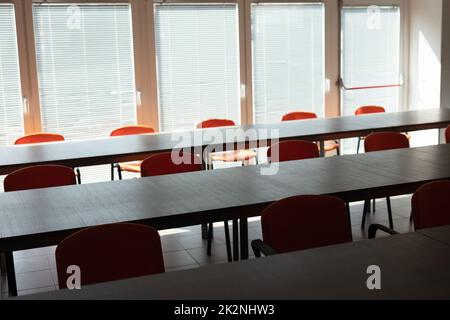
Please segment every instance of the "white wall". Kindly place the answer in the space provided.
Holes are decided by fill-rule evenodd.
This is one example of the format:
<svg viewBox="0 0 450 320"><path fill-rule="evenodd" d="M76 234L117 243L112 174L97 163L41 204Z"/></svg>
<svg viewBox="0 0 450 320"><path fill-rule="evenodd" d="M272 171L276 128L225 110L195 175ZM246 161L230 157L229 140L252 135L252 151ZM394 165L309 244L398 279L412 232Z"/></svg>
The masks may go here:
<svg viewBox="0 0 450 320"><path fill-rule="evenodd" d="M443 0L410 0L409 5L409 12L410 16L409 25L409 44L410 48L409 59L408 104L409 109L422 109L439 108L441 104L441 71L442 25L442 16ZM428 130L430 131L415 132L411 133L411 146L416 147L438 143L438 130Z"/></svg>
<svg viewBox="0 0 450 320"><path fill-rule="evenodd" d="M447 18L442 21L442 53L441 57L442 61L441 90L441 107L448 108L450 109L450 20ZM443 17L450 17L450 0L444 0L443 7Z"/></svg>
<svg viewBox="0 0 450 320"><path fill-rule="evenodd" d="M440 104L441 70L442 19L442 10L443 0L410 0L410 49L409 98L409 108L414 109L439 108Z"/></svg>

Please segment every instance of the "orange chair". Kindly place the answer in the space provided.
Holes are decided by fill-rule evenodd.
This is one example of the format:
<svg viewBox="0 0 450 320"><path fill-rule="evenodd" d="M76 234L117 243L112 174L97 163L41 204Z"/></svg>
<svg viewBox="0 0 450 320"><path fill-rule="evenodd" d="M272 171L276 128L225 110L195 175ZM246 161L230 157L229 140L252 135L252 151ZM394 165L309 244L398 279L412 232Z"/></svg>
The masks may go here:
<svg viewBox="0 0 450 320"><path fill-rule="evenodd" d="M271 255L345 243L352 242L352 235L347 208L345 204L341 199L328 196L307 195L305 196L297 196L285 199L274 203L264 210L261 217L261 221L263 240L256 240L251 243L256 257L260 257L262 252L265 255Z"/></svg>
<svg viewBox="0 0 450 320"><path fill-rule="evenodd" d="M420 230L437 227L450 225L450 201L449 197L450 191L450 181L436 181L424 185L417 190L414 194L411 201L412 207L412 215L411 215L415 230ZM380 230L392 235L398 234L397 232L384 226L378 224L370 225L369 232L369 239L375 238L378 230Z"/></svg>
<svg viewBox="0 0 450 320"><path fill-rule="evenodd" d="M33 166L17 170L6 176L4 180L4 188L5 192L9 192L34 189L75 185L77 182L75 173L72 168L56 165L43 165L39 166Z"/></svg>
<svg viewBox="0 0 450 320"><path fill-rule="evenodd" d="M212 154L210 159L208 159L207 164L208 168L212 168L212 163L209 163L214 161L227 163L236 162L241 162L244 164L249 161L253 159L257 160L257 152L252 150L235 150L237 151L221 152L216 152ZM231 120L225 119L211 119L200 122L197 126L197 129L217 128L222 127L230 127L235 126L235 122Z"/></svg>
<svg viewBox="0 0 450 320"><path fill-rule="evenodd" d="M17 145L35 144L46 143L57 142L61 142L65 141L65 137L59 134L49 133L35 133L37 134L32 134L24 136L16 140L14 144ZM78 183L81 184L81 173L79 169L75 169L75 170Z"/></svg>
<svg viewBox="0 0 450 320"><path fill-rule="evenodd" d="M79 266L81 278L80 282L81 286L97 283L106 282L161 273L165 272L164 262L160 237L156 230L148 226L133 224L113 224L94 227L82 230L68 237L58 245L55 253L56 259L59 288L63 289L67 288L67 282L72 273L67 273L68 267L73 266Z"/></svg>
<svg viewBox="0 0 450 320"><path fill-rule="evenodd" d="M370 114L385 113L386 111L384 107L378 106L362 106L355 111L355 115L358 116L366 115ZM358 140L357 153L359 153L361 144L361 141L365 139L365 137L359 137Z"/></svg>
<svg viewBox="0 0 450 320"><path fill-rule="evenodd" d="M316 119L318 118L317 114L309 112L293 112L287 114L282 117L282 121L284 122L289 121L295 121L312 119ZM338 141L326 141L325 144L325 152L330 152L336 150L337 155L340 155L340 145Z"/></svg>
<svg viewBox="0 0 450 320"><path fill-rule="evenodd" d="M150 134L155 132L153 128L145 126L126 126L117 129L111 132L110 136L113 137L125 136L129 135L133 135ZM125 163L111 164L111 180L114 180L114 169L117 168L118 174L119 179L122 180L122 173L123 171L135 173L140 173L141 162L140 161L136 162L131 162Z"/></svg>
<svg viewBox="0 0 450 320"><path fill-rule="evenodd" d="M196 155L188 153L175 153L168 152L154 155L144 160L141 164L141 177L157 176L171 174L175 174L199 171L202 170L201 158ZM229 231L228 221L224 221L228 261L232 261L231 252L231 247ZM208 255L211 255L213 225L211 222L208 229L208 242L207 251ZM173 161L173 157L180 157L179 162L179 164ZM188 161L184 163L183 159L187 159Z"/></svg>
<svg viewBox="0 0 450 320"><path fill-rule="evenodd" d="M36 134L27 135L25 136L20 138L15 141L15 145L32 144L43 143L54 142L58 142L65 141L64 137L63 136L59 134L47 133L38 133Z"/></svg>
<svg viewBox="0 0 450 320"><path fill-rule="evenodd" d="M307 141L297 140L292 140L290 141L283 141L273 145L268 149L267 156L269 160L269 163L273 163L280 162L300 160L307 159L316 158L320 157L319 148L315 143Z"/></svg>
<svg viewBox="0 0 450 320"><path fill-rule="evenodd" d="M370 135L365 138L365 152L372 152L388 150L397 149L410 148L409 140L407 136L401 133L393 132L383 132L379 133L374 133ZM366 215L370 210L370 200L366 200L363 211L362 225L362 229L366 228L365 227L365 223ZM393 224L392 211L391 206L390 197L386 197L390 228L393 229Z"/></svg>
<svg viewBox="0 0 450 320"><path fill-rule="evenodd" d="M446 139L446 143L448 143L449 145L450 141L450 127L449 125L446 129L445 133Z"/></svg>

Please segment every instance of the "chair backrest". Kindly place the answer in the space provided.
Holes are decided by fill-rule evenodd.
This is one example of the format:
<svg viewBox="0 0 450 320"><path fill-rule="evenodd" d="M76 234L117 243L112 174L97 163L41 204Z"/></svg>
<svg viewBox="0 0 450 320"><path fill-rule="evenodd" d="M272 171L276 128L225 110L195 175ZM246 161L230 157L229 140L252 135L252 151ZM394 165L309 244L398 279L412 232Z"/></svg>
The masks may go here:
<svg viewBox="0 0 450 320"><path fill-rule="evenodd" d="M70 266L79 266L81 276L81 285L85 285L143 276L165 272L160 236L156 230L148 226L133 224L112 224L88 228L69 236L58 245L56 251L56 260L59 286L62 290L67 287L68 274L66 269Z"/></svg>
<svg viewBox="0 0 450 320"><path fill-rule="evenodd" d="M415 229L418 230L446 225L450 225L450 181L439 181L427 184L418 189L412 197L412 211Z"/></svg>
<svg viewBox="0 0 450 320"><path fill-rule="evenodd" d="M450 127L449 125L446 129L445 133L446 139L446 143L450 143Z"/></svg>
<svg viewBox="0 0 450 320"><path fill-rule="evenodd" d="M283 253L344 243L352 241L352 235L345 203L341 199L328 196L305 195L288 198L277 202L269 206L262 214L261 220L263 237L263 241L272 247L279 253Z"/></svg>
<svg viewBox="0 0 450 320"><path fill-rule="evenodd" d="M395 132L383 132L379 133L374 133L370 135L366 138L364 142L365 146L365 151L368 152L381 151L385 150L398 149L409 148L410 145L408 137L404 134Z"/></svg>
<svg viewBox="0 0 450 320"><path fill-rule="evenodd" d="M43 165L39 166L34 166L20 169L8 175L4 180L4 188L5 192L8 192L24 190L45 188L72 185L76 185L76 176L74 170L68 167L56 165Z"/></svg>
<svg viewBox="0 0 450 320"><path fill-rule="evenodd" d="M355 111L355 115L360 116L358 115L363 115L379 113L385 113L386 111L384 107L378 106L362 106Z"/></svg>
<svg viewBox="0 0 450 320"><path fill-rule="evenodd" d="M162 153L153 155L146 159L141 163L141 177L157 176L171 174L185 173L189 172L202 171L202 166L200 158L193 154L189 153L165 152L167 153Z"/></svg>
<svg viewBox="0 0 450 320"><path fill-rule="evenodd" d="M124 127L118 128L111 132L110 136L113 137L120 136L133 135L150 134L156 132L153 128L145 126L126 126Z"/></svg>
<svg viewBox="0 0 450 320"><path fill-rule="evenodd" d="M220 127L224 127L235 126L235 122L231 120L225 119L211 119L203 121L197 125L197 129L215 128Z"/></svg>
<svg viewBox="0 0 450 320"><path fill-rule="evenodd" d="M64 136L60 135L61 134L45 133L39 133L35 134L27 135L16 140L14 144L16 145L31 144L39 143L56 142L65 141Z"/></svg>
<svg viewBox="0 0 450 320"><path fill-rule="evenodd" d="M291 112L293 113L289 113L283 116L282 120L283 122L288 121L294 121L301 120L314 119L318 118L317 114L309 112Z"/></svg>
<svg viewBox="0 0 450 320"><path fill-rule="evenodd" d="M275 163L280 162L300 160L316 158L320 158L320 154L318 146L313 142L298 140L289 140L280 142L273 145L268 149L267 155L270 163Z"/></svg>

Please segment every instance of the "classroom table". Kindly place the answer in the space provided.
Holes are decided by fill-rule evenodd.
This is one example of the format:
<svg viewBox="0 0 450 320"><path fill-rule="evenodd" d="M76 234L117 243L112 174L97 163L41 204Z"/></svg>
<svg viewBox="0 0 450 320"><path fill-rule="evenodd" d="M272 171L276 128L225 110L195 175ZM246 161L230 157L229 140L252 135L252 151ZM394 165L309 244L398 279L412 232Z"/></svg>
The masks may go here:
<svg viewBox="0 0 450 320"><path fill-rule="evenodd" d="M223 150L238 149L270 145L273 140L301 139L321 142L323 152L323 143L327 140L333 140L364 136L373 132L388 131L408 132L420 130L444 128L450 124L450 109L444 108L390 113L307 120L269 124L247 125L228 128L218 128L169 133L159 133L142 135L78 141L71 141L42 144L0 147L0 175L10 173L15 170L28 166L46 164L58 164L73 167L79 167L114 163L138 160L142 160L152 154L184 148L195 149L200 152L206 148L212 151L217 147Z"/></svg>
<svg viewBox="0 0 450 320"><path fill-rule="evenodd" d="M380 239L370 240L297 252L228 264L210 266L189 270L92 285L74 291L62 290L17 298L22 300L109 299L195 300L259 300L261 305L267 300L340 299L446 299L450 299L450 246L419 233L411 233ZM369 266L379 266L381 290L369 290L367 283ZM445 232L450 233L450 226L446 226Z"/></svg>
<svg viewBox="0 0 450 320"><path fill-rule="evenodd" d="M15 192L0 194L0 252L5 252L10 263L12 259L12 252L22 250L55 245L74 232L87 227L120 222L132 222L150 225L160 230L196 225L227 220L240 219L240 246L242 259L248 258L247 218L257 216L271 203L287 197L305 194L317 194L337 196L348 202L414 193L425 182L450 179L450 144L410 149L394 150L355 155L279 163L278 173L274 175L261 175L267 165L252 166L128 180ZM13 262L8 264L11 293L16 293Z"/></svg>

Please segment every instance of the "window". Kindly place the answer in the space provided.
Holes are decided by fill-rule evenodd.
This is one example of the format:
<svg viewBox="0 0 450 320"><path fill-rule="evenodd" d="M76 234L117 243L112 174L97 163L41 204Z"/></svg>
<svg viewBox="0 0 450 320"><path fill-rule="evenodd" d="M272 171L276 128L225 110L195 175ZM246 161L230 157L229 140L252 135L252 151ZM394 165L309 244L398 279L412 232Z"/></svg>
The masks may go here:
<svg viewBox="0 0 450 320"><path fill-rule="evenodd" d="M342 46L342 77L345 87L350 90L343 89L343 114L352 115L359 106L370 105L376 105L383 106L389 112L396 112L399 108L401 93L401 88L397 85L401 84L400 54L400 7L344 7L342 14L343 41ZM357 88L372 86L392 86L390 87L365 89L361 90Z"/></svg>
<svg viewBox="0 0 450 320"><path fill-rule="evenodd" d="M155 7L155 21L159 107L160 127L162 131L187 130L192 129L201 121L211 118L227 118L239 123L240 115L240 90L238 10L236 4L195 4L191 5L163 4Z"/></svg>
<svg viewBox="0 0 450 320"><path fill-rule="evenodd" d="M53 4L35 4L33 10L42 125L44 131L63 134L68 139L92 138L106 136L117 127L136 123L136 102L131 15L130 4L80 5Z"/></svg>
<svg viewBox="0 0 450 320"><path fill-rule="evenodd" d="M0 145L12 144L15 140L24 134L24 125L21 86L20 79L20 71L19 66L14 7L12 4L0 4L0 97Z"/></svg>
<svg viewBox="0 0 450 320"><path fill-rule="evenodd" d="M324 31L324 4L252 4L252 47L253 65L254 117L255 123L275 123L280 122L283 115L293 111L302 111L315 112L320 116L324 116L324 86L325 82Z"/></svg>

